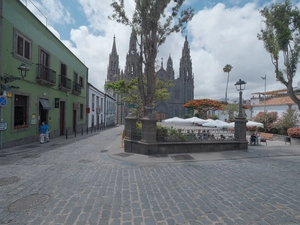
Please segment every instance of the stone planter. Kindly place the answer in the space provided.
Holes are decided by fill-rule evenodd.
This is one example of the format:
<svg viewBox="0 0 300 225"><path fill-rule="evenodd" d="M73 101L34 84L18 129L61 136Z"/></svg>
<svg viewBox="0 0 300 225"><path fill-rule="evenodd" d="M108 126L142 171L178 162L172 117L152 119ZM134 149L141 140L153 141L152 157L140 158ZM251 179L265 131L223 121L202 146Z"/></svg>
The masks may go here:
<svg viewBox="0 0 300 225"><path fill-rule="evenodd" d="M291 136L291 145L300 145L300 138L292 138Z"/></svg>

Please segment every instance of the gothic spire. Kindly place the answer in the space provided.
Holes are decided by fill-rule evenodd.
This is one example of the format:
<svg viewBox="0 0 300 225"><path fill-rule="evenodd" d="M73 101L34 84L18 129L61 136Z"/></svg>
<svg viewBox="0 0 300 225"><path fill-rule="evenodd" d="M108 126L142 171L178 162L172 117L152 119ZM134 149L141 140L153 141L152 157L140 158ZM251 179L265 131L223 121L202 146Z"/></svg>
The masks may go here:
<svg viewBox="0 0 300 225"><path fill-rule="evenodd" d="M116 55L117 55L117 52L115 40L115 34L113 38L113 43L112 50L111 54Z"/></svg>

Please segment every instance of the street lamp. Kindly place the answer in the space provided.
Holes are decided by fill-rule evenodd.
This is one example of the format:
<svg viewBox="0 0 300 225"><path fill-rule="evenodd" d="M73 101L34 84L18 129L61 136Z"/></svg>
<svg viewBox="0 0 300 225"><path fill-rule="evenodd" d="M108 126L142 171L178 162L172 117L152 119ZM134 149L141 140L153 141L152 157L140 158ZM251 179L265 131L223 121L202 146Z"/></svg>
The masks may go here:
<svg viewBox="0 0 300 225"><path fill-rule="evenodd" d="M246 82L240 79L239 78L239 82L238 80L235 84L237 91L239 91L239 112L238 117L241 118L243 117L242 106L242 91L245 90Z"/></svg>
<svg viewBox="0 0 300 225"><path fill-rule="evenodd" d="M266 112L266 83L267 79L266 78L266 73L264 77L260 77L265 81L265 85L264 96L264 112Z"/></svg>
<svg viewBox="0 0 300 225"><path fill-rule="evenodd" d="M22 63L18 68L19 72L21 77L24 78L27 76L29 69L26 64Z"/></svg>
<svg viewBox="0 0 300 225"><path fill-rule="evenodd" d="M242 149L247 149L248 147L248 143L246 139L246 125L247 121L242 111L242 91L245 90L246 82L240 79L235 84L237 91L239 91L239 111L238 115L235 119L235 140L239 141L239 148Z"/></svg>

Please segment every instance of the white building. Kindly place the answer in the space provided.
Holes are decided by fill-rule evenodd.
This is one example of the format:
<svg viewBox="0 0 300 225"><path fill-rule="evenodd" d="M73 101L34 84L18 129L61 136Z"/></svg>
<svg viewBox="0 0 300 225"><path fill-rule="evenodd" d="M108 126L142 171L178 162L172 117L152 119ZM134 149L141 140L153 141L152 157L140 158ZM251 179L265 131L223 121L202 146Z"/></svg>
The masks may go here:
<svg viewBox="0 0 300 225"><path fill-rule="evenodd" d="M116 101L115 97L114 97L108 93L105 93L104 104L104 121L105 127L113 126L115 125L116 111Z"/></svg>
<svg viewBox="0 0 300 225"><path fill-rule="evenodd" d="M94 128L96 125L96 128L100 128L100 126L105 126L105 119L104 115L105 109L104 111L105 99L105 93L104 93L93 86L92 84L88 83L88 93L89 97L88 104L88 108L87 112L88 116L88 128Z"/></svg>

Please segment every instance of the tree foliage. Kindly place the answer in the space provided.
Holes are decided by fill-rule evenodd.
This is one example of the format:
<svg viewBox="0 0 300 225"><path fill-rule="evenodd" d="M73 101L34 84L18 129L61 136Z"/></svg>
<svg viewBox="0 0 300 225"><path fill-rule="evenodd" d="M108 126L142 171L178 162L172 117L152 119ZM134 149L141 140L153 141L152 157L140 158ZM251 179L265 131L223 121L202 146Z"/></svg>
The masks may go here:
<svg viewBox="0 0 300 225"><path fill-rule="evenodd" d="M265 131L266 130L267 130L269 124L271 124L277 120L278 116L277 112L260 112L252 119L256 122L258 122L263 123Z"/></svg>
<svg viewBox="0 0 300 225"><path fill-rule="evenodd" d="M299 61L300 57L300 10L296 7L292 7L290 0L286 0L282 3L277 3L273 4L269 7L264 7L260 12L264 18L263 22L265 26L258 35L258 39L264 41L264 47L269 54L270 52L271 60L275 68L276 79L286 86L288 94L293 101L297 104L300 110L300 101L295 94L293 90L293 79L295 75ZM282 58L280 58L280 54L282 54Z"/></svg>
<svg viewBox="0 0 300 225"><path fill-rule="evenodd" d="M290 108L291 109L287 109L282 115L281 118L277 119L270 127L270 129L276 129L277 133L287 135L287 130L290 128L296 127L296 125L299 121L299 118L296 109Z"/></svg>
<svg viewBox="0 0 300 225"><path fill-rule="evenodd" d="M221 114L226 115L228 115L229 121L233 121L235 118L235 112L238 112L239 110L239 105L237 104L225 104L227 105L223 105L223 109Z"/></svg>
<svg viewBox="0 0 300 225"><path fill-rule="evenodd" d="M137 40L140 50L140 59L137 72L138 76L138 88L143 105L149 107L153 107L156 89L155 68L155 62L157 55L158 49L165 41L170 34L184 30L186 25L192 18L194 14L193 9L189 8L182 10L182 6L185 0L161 0L157 1L149 0L136 0L135 10L132 19L129 19L125 11L124 0L112 0L113 14L110 18L118 22L131 27L139 38ZM143 74L146 74L147 84L144 87ZM167 12L167 8L170 4L171 8L171 13Z"/></svg>
<svg viewBox="0 0 300 225"><path fill-rule="evenodd" d="M125 80L121 80L114 82L109 82L105 84L105 88L113 90L115 94L118 94L122 96L121 100L127 103L134 104L135 106L132 110L136 115L139 120L142 115L143 117L143 105L138 89L138 78L134 78L127 82ZM167 89L172 86L172 82L168 81L164 81L157 78L156 79L156 84L157 82L156 89L154 99L154 104L168 100L170 97L170 93ZM143 85L146 86L147 82L145 77L144 76Z"/></svg>
<svg viewBox="0 0 300 225"><path fill-rule="evenodd" d="M207 112L210 110L214 111L218 110L222 110L223 106L223 104L221 101L206 99L199 99L197 100L191 100L184 104L183 107L194 110L197 110L200 115L200 117L206 119L207 117Z"/></svg>
<svg viewBox="0 0 300 225"><path fill-rule="evenodd" d="M225 64L227 65L223 68L223 71L227 73L228 74L227 79L226 89L225 94L225 103L227 103L227 94L228 86L229 78L229 74L233 67L229 64Z"/></svg>

